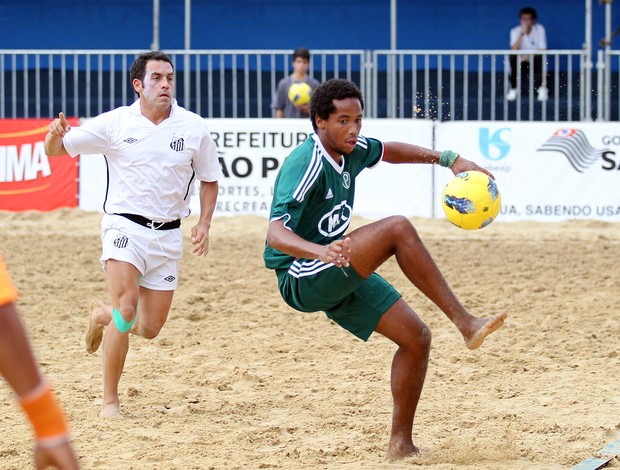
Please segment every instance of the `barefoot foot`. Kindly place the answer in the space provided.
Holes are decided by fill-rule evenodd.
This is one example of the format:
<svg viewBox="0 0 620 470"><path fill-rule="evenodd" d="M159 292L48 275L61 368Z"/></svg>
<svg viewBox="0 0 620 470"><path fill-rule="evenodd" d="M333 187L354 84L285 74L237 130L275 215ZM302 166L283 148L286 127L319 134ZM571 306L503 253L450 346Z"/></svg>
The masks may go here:
<svg viewBox="0 0 620 470"><path fill-rule="evenodd" d="M105 304L98 300L93 300L90 305L90 313L89 326L85 337L86 351L91 354L97 351L102 341L103 332L104 328L109 322L104 312Z"/></svg>
<svg viewBox="0 0 620 470"><path fill-rule="evenodd" d="M412 444L404 445L394 445L390 444L386 452L386 460L398 460L413 456L419 454L423 450Z"/></svg>
<svg viewBox="0 0 620 470"><path fill-rule="evenodd" d="M101 411L99 415L100 418L108 419L113 418L118 418L122 416L120 410L120 408L119 404L109 404L103 406Z"/></svg>
<svg viewBox="0 0 620 470"><path fill-rule="evenodd" d="M473 350L481 346L487 336L497 330L503 325L507 315L506 313L501 313L489 318L478 319L479 324L470 335L465 336L465 342L468 349Z"/></svg>

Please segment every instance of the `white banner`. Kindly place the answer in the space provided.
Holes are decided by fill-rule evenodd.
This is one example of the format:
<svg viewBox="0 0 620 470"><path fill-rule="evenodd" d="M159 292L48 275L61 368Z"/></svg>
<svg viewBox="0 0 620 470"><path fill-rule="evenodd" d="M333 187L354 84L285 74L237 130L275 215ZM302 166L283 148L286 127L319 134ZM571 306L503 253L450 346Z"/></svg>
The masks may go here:
<svg viewBox="0 0 620 470"><path fill-rule="evenodd" d="M309 120L291 119L208 119L208 126L217 145L224 176L221 181L216 211L216 216L248 214L268 216L271 204L273 188L279 167L295 146L303 142L313 130ZM388 214L418 215L430 217L432 200L430 167L403 165L398 166L381 163L375 169L363 171L358 178L354 214L370 217L382 217ZM423 121L383 120L364 120L361 134L385 141L396 140L408 142L428 147L432 146L432 123ZM196 214L199 209L197 192L192 199L192 211Z"/></svg>
<svg viewBox="0 0 620 470"><path fill-rule="evenodd" d="M404 141L432 149L435 130L435 149L453 149L494 173L502 196L502 211L498 220L511 221L521 220L558 221L572 219L594 219L606 221L620 221L620 133L616 124L596 123L536 122L452 122L436 123L421 120L387 119L368 119L363 122L362 135L386 141ZM209 119L208 124L217 145L224 176L221 182L216 216L250 214L267 216L270 209L273 185L280 165L293 148L304 140L312 130L309 120L275 119ZM364 171L359 175L354 213L363 216L377 218L395 214L426 217L444 217L441 207L441 192L451 175L450 171L426 165L392 165L382 162L377 168ZM80 162L80 209L101 212L106 189L107 171L104 160L100 155L83 155ZM200 212L196 185L191 206L194 214Z"/></svg>
<svg viewBox="0 0 620 470"><path fill-rule="evenodd" d="M450 122L436 125L436 149L453 149L491 171L495 176L502 198L502 210L498 220L509 221L523 220L546 221L559 221L573 219L594 219L606 221L620 221L620 133L617 124L566 122ZM444 172L436 172L436 204L440 204L442 191L450 176ZM444 216L439 208L436 217Z"/></svg>

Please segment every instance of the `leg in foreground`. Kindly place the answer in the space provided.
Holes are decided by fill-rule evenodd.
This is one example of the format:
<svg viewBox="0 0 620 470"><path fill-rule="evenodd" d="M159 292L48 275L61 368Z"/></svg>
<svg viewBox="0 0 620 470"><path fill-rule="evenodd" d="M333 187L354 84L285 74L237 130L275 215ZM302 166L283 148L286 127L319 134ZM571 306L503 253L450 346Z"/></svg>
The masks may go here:
<svg viewBox="0 0 620 470"><path fill-rule="evenodd" d="M363 277L367 277L390 257L395 256L401 270L417 288L440 308L455 325L462 335L468 349L476 349L481 345L487 336L501 327L506 319L506 313L501 313L491 317L479 318L468 312L451 289L411 223L406 217L394 216L358 228L349 235L351 239L351 263Z"/></svg>
<svg viewBox="0 0 620 470"><path fill-rule="evenodd" d="M427 370L431 341L431 332L401 297L384 315L375 330L396 343L398 347L393 359L391 371L391 388L393 399L393 411L391 432L386 455L387 460L404 458L418 453L420 449L414 445L412 437L413 421L422 390Z"/></svg>
<svg viewBox="0 0 620 470"><path fill-rule="evenodd" d="M110 293L113 307L97 300L92 302L89 328L86 338L87 351L93 352L102 344L103 396L101 417L114 417L120 415L120 402L118 388L129 347L129 333L148 339L153 339L158 335L167 318L174 294L172 290L160 291L138 286L140 272L131 264L114 260L108 260L106 268Z"/></svg>

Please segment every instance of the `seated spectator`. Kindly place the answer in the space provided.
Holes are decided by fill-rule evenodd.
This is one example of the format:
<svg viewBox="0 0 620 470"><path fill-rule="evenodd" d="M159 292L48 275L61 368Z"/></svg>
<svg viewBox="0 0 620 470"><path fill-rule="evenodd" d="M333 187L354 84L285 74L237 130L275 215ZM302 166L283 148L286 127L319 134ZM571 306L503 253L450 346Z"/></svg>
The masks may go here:
<svg viewBox="0 0 620 470"><path fill-rule="evenodd" d="M506 96L507 101L514 101L520 91L517 87L518 70L521 69L521 83L525 84L529 84L530 75L533 71L533 82L535 90L537 90L537 99L544 102L548 97L548 91L546 85L546 81L543 75L543 56L530 54L522 55L510 55L510 70L509 74L511 87ZM534 51L547 49L547 42L545 29L541 24L537 23L537 13L535 9L531 7L525 7L520 12L520 25L511 29L510 34L510 45L512 50Z"/></svg>

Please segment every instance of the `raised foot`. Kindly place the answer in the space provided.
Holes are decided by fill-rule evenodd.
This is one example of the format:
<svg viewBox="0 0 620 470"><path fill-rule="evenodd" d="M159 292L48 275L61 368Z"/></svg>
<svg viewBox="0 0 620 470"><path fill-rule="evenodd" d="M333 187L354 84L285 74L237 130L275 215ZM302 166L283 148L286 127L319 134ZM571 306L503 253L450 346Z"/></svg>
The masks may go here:
<svg viewBox="0 0 620 470"><path fill-rule="evenodd" d="M103 332L105 324L104 317L104 310L105 304L98 300L93 300L90 304L89 310L90 314L88 330L85 337L86 351L91 354L97 351L102 341Z"/></svg>
<svg viewBox="0 0 620 470"><path fill-rule="evenodd" d="M484 341L486 337L501 327L504 323L507 317L507 313L501 313L486 319L480 319L481 324L472 334L465 338L465 342L468 349L473 350L479 348Z"/></svg>

